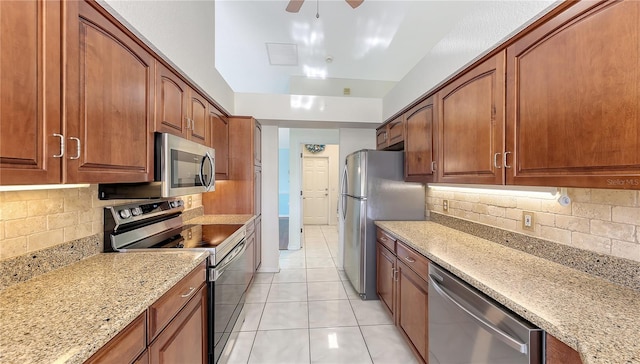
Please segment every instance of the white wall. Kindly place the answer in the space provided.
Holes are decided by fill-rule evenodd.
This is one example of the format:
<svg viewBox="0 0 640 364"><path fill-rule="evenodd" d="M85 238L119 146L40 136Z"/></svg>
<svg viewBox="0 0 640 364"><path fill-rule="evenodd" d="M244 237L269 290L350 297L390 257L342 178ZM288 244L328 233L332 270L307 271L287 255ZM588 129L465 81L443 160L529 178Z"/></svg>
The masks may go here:
<svg viewBox="0 0 640 364"><path fill-rule="evenodd" d="M465 66L486 53L502 41L552 9L555 5L553 0L541 0L537 1L487 1L480 7L464 16L452 30L428 52L424 58L383 98L383 120L387 119Z"/></svg>
<svg viewBox="0 0 640 364"><path fill-rule="evenodd" d="M300 155L302 151L301 145L306 143L319 144L339 144L339 131L336 129L300 129L292 128L289 135L290 141L290 195L289 214L290 218L289 223L289 250L300 249L302 245L301 222L301 202L300 198L301 184L301 160ZM364 129L357 129L362 134Z"/></svg>
<svg viewBox="0 0 640 364"><path fill-rule="evenodd" d="M339 141L340 148L339 152L340 158L340 171L344 170L345 160L347 155L355 151L363 149L375 149L375 130L371 129L363 130L364 129L340 128ZM341 225L339 222L339 247L337 261L338 269L343 269L344 237L344 233Z"/></svg>
<svg viewBox="0 0 640 364"><path fill-rule="evenodd" d="M234 92L215 68L215 1L184 0L180 1L106 0L99 0L100 4L126 25L139 37L147 40L150 46L164 55L166 60L175 65L189 78L201 88L229 113L234 113Z"/></svg>
<svg viewBox="0 0 640 364"><path fill-rule="evenodd" d="M262 231L262 263L260 271L267 272L279 272L279 233L278 210L278 128L275 126L262 126Z"/></svg>

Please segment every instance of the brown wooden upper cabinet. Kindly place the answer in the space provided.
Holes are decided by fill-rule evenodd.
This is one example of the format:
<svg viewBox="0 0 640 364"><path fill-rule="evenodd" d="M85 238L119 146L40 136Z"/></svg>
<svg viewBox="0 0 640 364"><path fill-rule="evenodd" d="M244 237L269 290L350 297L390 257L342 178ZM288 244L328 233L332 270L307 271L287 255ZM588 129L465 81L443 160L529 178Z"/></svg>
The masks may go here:
<svg viewBox="0 0 640 364"><path fill-rule="evenodd" d="M391 121L386 123L377 129L376 134L376 150L402 150L404 146L403 142L405 138L404 124L404 120L403 116L399 116Z"/></svg>
<svg viewBox="0 0 640 364"><path fill-rule="evenodd" d="M186 138L207 146L211 145L210 113L208 101L184 82L180 77L158 61L156 81L157 85L156 104L156 131L169 133Z"/></svg>
<svg viewBox="0 0 640 364"><path fill-rule="evenodd" d="M211 147L215 149L215 178L218 180L225 180L229 178L229 122L228 118L219 112L213 105L209 104L209 120L211 128Z"/></svg>
<svg viewBox="0 0 640 364"><path fill-rule="evenodd" d="M493 184L502 184L504 180L503 169L504 149L505 105L505 52L502 51L461 76L446 86L438 93L439 128L439 155L438 182Z"/></svg>
<svg viewBox="0 0 640 364"><path fill-rule="evenodd" d="M507 174L507 184L540 185L631 189L640 189L640 66L640 1L623 1L618 2L579 2L522 38L507 49L507 150L514 152L508 158L513 167Z"/></svg>
<svg viewBox="0 0 640 364"><path fill-rule="evenodd" d="M434 182L436 178L437 162L437 142L436 127L435 96L432 96L411 109L404 114L405 138L404 137L405 163L405 180L417 182Z"/></svg>
<svg viewBox="0 0 640 364"><path fill-rule="evenodd" d="M67 182L75 183L116 182L138 182L152 180L153 142L153 106L155 59L131 37L107 18L105 10L95 3L73 1L64 3L67 10L66 37L66 142Z"/></svg>
<svg viewBox="0 0 640 364"><path fill-rule="evenodd" d="M45 184L58 183L62 182L62 152L61 147L64 140L61 110L61 2L41 1L0 1L0 49L0 114L0 185L8 185L40 183Z"/></svg>

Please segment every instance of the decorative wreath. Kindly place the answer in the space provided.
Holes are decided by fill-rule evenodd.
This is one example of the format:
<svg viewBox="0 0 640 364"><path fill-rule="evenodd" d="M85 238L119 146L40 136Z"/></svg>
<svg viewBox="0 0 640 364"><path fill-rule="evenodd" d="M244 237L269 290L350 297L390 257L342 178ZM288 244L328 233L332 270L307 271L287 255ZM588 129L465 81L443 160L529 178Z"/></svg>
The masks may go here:
<svg viewBox="0 0 640 364"><path fill-rule="evenodd" d="M315 144L305 144L305 148L311 153L319 153L325 150L325 145Z"/></svg>

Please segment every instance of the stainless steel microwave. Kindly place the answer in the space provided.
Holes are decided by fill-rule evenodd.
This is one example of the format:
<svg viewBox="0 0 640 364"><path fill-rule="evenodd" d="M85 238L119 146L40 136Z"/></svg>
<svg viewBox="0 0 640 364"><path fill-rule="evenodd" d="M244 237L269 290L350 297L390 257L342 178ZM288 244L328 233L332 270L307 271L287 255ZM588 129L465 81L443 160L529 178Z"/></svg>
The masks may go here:
<svg viewBox="0 0 640 364"><path fill-rule="evenodd" d="M171 197L206 192L215 190L215 150L205 146L171 134L163 133L155 133L154 174L154 182L140 183L99 184L99 199L123 199Z"/></svg>

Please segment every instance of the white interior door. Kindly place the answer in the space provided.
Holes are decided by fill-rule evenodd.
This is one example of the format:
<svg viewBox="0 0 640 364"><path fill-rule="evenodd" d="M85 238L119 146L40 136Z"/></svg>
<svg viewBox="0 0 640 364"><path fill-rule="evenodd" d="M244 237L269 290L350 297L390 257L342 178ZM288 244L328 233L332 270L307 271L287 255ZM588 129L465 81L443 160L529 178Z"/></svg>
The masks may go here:
<svg viewBox="0 0 640 364"><path fill-rule="evenodd" d="M302 195L303 201L303 225L323 225L328 224L329 208L329 157L304 157L303 164L303 191Z"/></svg>

